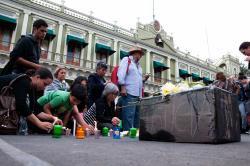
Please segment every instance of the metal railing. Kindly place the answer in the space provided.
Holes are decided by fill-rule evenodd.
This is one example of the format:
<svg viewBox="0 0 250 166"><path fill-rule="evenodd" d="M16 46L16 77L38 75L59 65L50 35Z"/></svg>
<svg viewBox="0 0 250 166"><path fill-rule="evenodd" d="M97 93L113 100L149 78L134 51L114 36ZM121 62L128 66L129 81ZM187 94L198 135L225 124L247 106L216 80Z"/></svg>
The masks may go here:
<svg viewBox="0 0 250 166"><path fill-rule="evenodd" d="M87 15L78 11L74 10L62 5L52 2L48 0L30 0L30 2L34 3L53 10L59 12L63 13L70 16L87 22L92 23L101 27L108 29L112 31L115 31L126 36L133 37L137 36L136 35L136 33L117 26L117 25L106 22L102 20L96 18L90 15Z"/></svg>
<svg viewBox="0 0 250 166"><path fill-rule="evenodd" d="M194 62L197 62L197 64L200 64L204 66L214 70L219 71L228 72L226 71L225 71L219 67L211 63L208 63L208 62L201 59L197 58L193 56L188 53L185 53L179 50L178 51L179 55L180 55L186 59L188 60L188 59ZM235 60L238 59L234 57L233 59ZM230 56L231 58L233 57L231 56ZM224 56L223 57L224 59Z"/></svg>
<svg viewBox="0 0 250 166"><path fill-rule="evenodd" d="M67 55L48 51L49 50L42 50L41 53L40 58L40 62L43 63L47 63L50 65L56 65L65 66L71 68L77 69L81 69L92 73L95 72L97 61L93 61L85 59L81 57L74 57L74 55L66 54ZM11 43L6 41L1 41L0 39L0 54L4 54L8 56L12 49L15 45L15 43ZM175 83L175 81L160 77L156 77L150 76L148 82L151 83L158 85L161 85L167 82L171 82ZM106 65L108 66L107 73L108 78L111 74L114 68L114 66L112 65ZM6 45L6 48L2 49L4 47L1 47L2 45Z"/></svg>

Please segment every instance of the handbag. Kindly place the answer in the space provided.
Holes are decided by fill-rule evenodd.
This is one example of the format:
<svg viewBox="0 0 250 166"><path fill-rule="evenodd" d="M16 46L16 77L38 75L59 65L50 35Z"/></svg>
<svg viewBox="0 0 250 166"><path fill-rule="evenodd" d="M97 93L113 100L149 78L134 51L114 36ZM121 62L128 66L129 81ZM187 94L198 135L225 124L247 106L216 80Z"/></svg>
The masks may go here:
<svg viewBox="0 0 250 166"><path fill-rule="evenodd" d="M16 134L18 130L19 118L19 116L17 112L16 113L16 108L15 95L13 94L13 90L12 86L14 82L20 78L27 76L26 74L22 74L17 77L10 82L9 85L2 88L0 94L0 134Z"/></svg>

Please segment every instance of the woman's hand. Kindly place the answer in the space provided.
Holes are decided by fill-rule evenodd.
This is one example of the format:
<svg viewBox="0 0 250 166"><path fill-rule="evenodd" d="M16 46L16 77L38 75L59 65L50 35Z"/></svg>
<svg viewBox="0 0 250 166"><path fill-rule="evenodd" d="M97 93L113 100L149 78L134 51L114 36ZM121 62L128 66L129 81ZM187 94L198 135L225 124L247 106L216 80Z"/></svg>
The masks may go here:
<svg viewBox="0 0 250 166"><path fill-rule="evenodd" d="M44 130L49 131L52 129L53 125L49 122L42 122L40 121L38 125L39 128Z"/></svg>
<svg viewBox="0 0 250 166"><path fill-rule="evenodd" d="M119 125L120 121L120 119L116 117L113 117L112 120L111 120L113 125Z"/></svg>

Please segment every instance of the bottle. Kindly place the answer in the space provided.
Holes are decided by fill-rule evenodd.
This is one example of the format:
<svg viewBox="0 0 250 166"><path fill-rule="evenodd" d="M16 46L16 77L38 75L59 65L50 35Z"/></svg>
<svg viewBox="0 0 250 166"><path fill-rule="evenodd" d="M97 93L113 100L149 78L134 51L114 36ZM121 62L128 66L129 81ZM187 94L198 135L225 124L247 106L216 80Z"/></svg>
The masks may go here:
<svg viewBox="0 0 250 166"><path fill-rule="evenodd" d="M26 118L22 116L20 116L19 123L19 127L18 134L21 135L28 135L28 127Z"/></svg>
<svg viewBox="0 0 250 166"><path fill-rule="evenodd" d="M85 129L84 131L83 127L77 127L76 134L76 139L84 139L85 137Z"/></svg>

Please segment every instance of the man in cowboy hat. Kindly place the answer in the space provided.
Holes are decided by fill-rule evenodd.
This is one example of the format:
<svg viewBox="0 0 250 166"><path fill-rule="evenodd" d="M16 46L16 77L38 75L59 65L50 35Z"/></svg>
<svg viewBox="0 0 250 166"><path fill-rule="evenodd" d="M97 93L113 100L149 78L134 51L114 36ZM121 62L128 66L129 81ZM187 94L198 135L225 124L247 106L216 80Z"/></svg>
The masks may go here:
<svg viewBox="0 0 250 166"><path fill-rule="evenodd" d="M143 82L147 80L149 76L150 75L145 75L143 79L142 74L142 69L140 65L139 61L144 54L144 53L141 48L137 47L133 47L129 52L129 56L122 59L118 70L118 81L121 86L122 106L125 106L122 110L122 114L123 128L124 131L128 131L131 127L139 128L139 106L137 105L137 101L139 101L139 98L142 97Z"/></svg>

